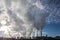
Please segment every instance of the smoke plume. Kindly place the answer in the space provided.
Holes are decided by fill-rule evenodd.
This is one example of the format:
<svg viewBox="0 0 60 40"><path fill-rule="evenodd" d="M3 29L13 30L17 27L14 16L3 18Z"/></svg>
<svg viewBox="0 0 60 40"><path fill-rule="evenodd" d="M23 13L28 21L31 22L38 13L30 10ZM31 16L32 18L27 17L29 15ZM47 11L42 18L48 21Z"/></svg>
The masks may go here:
<svg viewBox="0 0 60 40"><path fill-rule="evenodd" d="M13 37L14 36L15 38L15 34L17 37L19 34L19 38L20 36L24 37L28 37L32 34L31 33L33 30L34 29L36 28L37 30L41 29L41 26L43 28L45 24L45 20L48 15L49 15L44 9L44 7L39 0L0 0L1 3L0 6L1 11L0 9L1 12L0 15L1 19L0 17L0 22L1 26L0 27L0 31L4 31L4 35L5 34L9 37ZM2 7L3 5L3 9ZM1 4L2 4L2 5L1 6ZM3 28L4 28L4 29L3 30Z"/></svg>

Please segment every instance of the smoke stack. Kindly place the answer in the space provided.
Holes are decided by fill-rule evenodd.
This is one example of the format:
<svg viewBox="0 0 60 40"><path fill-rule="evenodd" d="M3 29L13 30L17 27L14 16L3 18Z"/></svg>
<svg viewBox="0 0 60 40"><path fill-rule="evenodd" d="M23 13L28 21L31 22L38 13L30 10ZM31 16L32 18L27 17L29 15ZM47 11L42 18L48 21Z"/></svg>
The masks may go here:
<svg viewBox="0 0 60 40"><path fill-rule="evenodd" d="M43 40L42 35L42 27L40 31L41 33L41 40Z"/></svg>
<svg viewBox="0 0 60 40"><path fill-rule="evenodd" d="M41 38L42 36L42 28L41 30Z"/></svg>

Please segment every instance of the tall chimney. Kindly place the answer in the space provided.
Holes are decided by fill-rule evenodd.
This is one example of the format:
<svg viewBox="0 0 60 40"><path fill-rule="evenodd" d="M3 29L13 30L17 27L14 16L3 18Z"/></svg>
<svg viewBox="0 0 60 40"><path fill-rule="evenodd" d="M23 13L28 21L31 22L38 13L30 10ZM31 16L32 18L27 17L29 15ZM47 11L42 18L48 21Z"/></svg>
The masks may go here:
<svg viewBox="0 0 60 40"><path fill-rule="evenodd" d="M40 33L41 31L41 40L43 40L42 35L42 27Z"/></svg>

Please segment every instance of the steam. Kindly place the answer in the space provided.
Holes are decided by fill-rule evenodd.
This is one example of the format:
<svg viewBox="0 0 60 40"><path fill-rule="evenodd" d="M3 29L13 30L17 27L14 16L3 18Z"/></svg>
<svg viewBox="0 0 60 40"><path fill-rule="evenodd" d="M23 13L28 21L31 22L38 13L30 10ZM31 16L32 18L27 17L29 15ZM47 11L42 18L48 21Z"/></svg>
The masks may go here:
<svg viewBox="0 0 60 40"><path fill-rule="evenodd" d="M3 3L3 7L5 11L4 14L2 11L0 16L3 18L0 18L0 22L1 26L2 25L0 29L1 29L0 31L4 31L7 36L8 35L10 37L12 37L16 35L19 35L23 37L29 37L31 34L33 30L34 29L38 30L42 27L43 28L45 24L45 20L48 15L49 15L44 9L44 7L39 0L28 0L30 1L26 0L1 0L1 4ZM4 25L3 22L1 25L1 19L2 20L6 21L6 23ZM2 30L2 26L5 26L3 27L5 29L3 29ZM5 30L3 30L6 29L7 32L5 32ZM5 28L6 26L8 28ZM2 15L3 15L3 16L2 17ZM1 6L1 5L0 5L0 6Z"/></svg>

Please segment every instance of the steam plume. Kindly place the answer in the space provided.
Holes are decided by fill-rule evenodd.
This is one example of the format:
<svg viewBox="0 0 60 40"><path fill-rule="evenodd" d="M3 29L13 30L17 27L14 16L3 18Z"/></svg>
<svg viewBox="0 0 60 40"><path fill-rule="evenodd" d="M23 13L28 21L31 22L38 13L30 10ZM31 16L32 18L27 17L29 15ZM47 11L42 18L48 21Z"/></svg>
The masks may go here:
<svg viewBox="0 0 60 40"><path fill-rule="evenodd" d="M5 20L7 23L3 25L1 24L2 26L4 26L4 27L7 26L8 28L5 29L8 29L6 30L7 32L6 33L8 36L11 36L11 37L17 34L18 35L19 32L20 36L23 36L23 37L29 37L31 34L32 31L33 31L34 28L36 28L38 31L41 27L44 27L45 24L45 20L48 15L48 13L46 11L44 11L44 6L40 2L39 0L30 0L28 1L28 0L4 0L1 3L5 4L3 6L5 7L4 9L5 9L4 15L2 12L1 15L3 17L0 20ZM1 30L0 31L3 31L3 29ZM7 17L7 18L4 18ZM10 33L10 35L9 34ZM3 15L3 16L2 15ZM5 19L6 19L6 20ZM1 22L1 21L0 22ZM8 34L7 33L8 33ZM12 36L11 35L12 35Z"/></svg>

